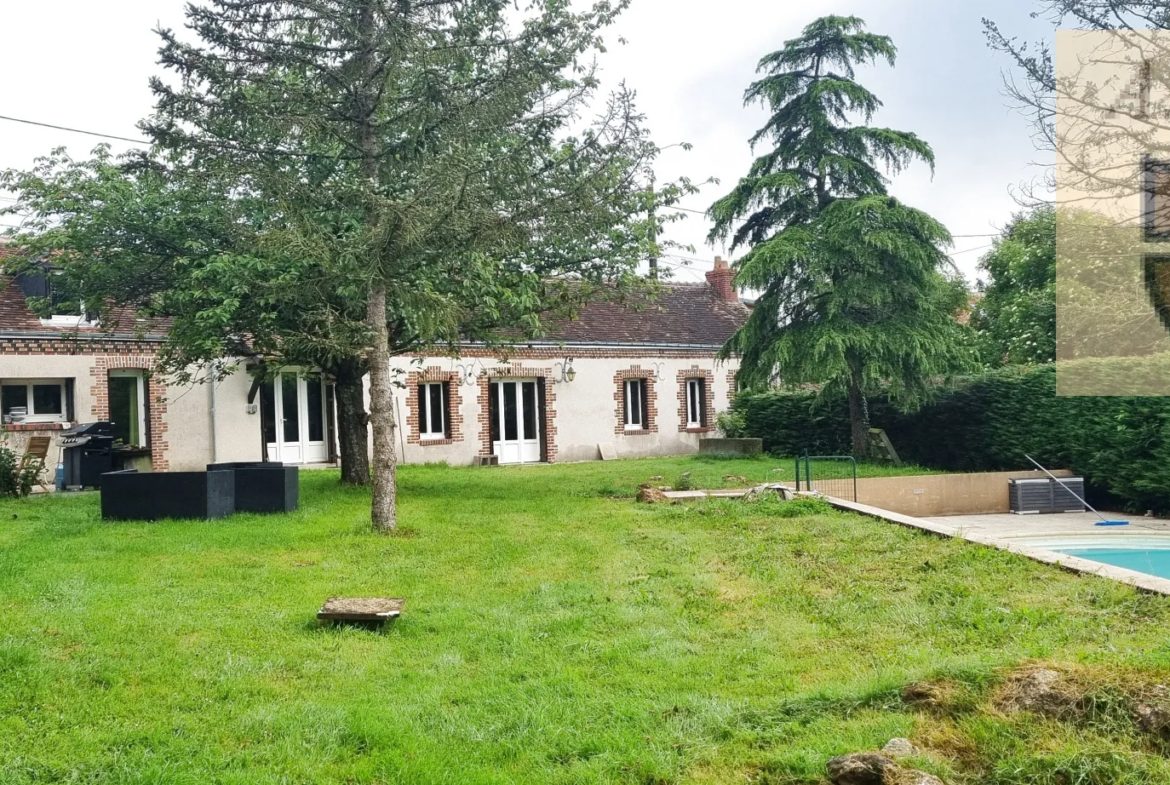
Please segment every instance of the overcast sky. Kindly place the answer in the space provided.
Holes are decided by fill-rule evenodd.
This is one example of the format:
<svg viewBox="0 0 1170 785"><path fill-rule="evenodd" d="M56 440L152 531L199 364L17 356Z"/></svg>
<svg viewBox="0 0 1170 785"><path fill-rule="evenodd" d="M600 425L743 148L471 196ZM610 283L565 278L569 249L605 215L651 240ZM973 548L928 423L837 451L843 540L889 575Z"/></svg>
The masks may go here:
<svg viewBox="0 0 1170 785"><path fill-rule="evenodd" d="M1016 209L1008 188L1034 176L1036 155L1029 140L1026 120L1005 105L1000 74L1006 63L985 47L979 18L990 17L1011 33L1032 39L1052 32L1043 23L1028 19L1028 0L719 0L637 0L607 37L612 45L603 62L607 80L624 79L634 89L658 144L690 142L694 150L670 149L662 154L657 173L660 181L685 175L697 181L720 179L683 204L702 211L745 173L753 157L746 141L765 119L762 109L742 106L742 95L761 56L777 49L811 20L825 14L855 14L865 19L871 31L891 36L900 51L895 69L882 64L861 70L859 80L885 102L873 124L915 132L933 145L938 162L934 176L921 164L894 180L893 194L939 218L955 235L987 235L1002 227ZM181 26L183 0L39 0L35 2L0 2L0 115L130 137L139 136L134 124L152 108L146 79L158 71L156 25ZM28 168L37 156L66 145L74 156L84 156L100 139L0 120L0 168ZM701 280L716 254L729 254L705 244L708 225L702 215L690 214L670 231L670 239L695 246L694 263L674 269L680 280ZM956 237L954 260L971 277L990 236ZM128 145L111 141L116 151Z"/></svg>

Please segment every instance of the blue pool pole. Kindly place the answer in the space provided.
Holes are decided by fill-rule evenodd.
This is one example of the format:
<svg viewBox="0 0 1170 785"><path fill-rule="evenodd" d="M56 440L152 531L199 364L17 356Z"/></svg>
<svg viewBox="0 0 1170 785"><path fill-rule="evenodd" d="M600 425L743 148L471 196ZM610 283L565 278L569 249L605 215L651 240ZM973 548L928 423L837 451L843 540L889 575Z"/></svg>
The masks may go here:
<svg viewBox="0 0 1170 785"><path fill-rule="evenodd" d="M1030 456L1025 454L1026 458L1049 477L1053 480L1061 484L1062 487L1081 502L1084 506L1090 510L1101 519L1101 523L1096 525L1107 526L1113 526L1128 525L1128 521L1111 521L1104 518L1099 512L1073 491L1063 482L1052 474Z"/></svg>

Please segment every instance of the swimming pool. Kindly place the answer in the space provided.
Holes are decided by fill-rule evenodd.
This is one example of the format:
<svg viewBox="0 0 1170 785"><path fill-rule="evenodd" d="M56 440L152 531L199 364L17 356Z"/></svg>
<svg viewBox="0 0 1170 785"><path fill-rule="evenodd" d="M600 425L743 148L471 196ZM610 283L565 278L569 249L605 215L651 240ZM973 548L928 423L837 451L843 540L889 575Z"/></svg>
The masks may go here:
<svg viewBox="0 0 1170 785"><path fill-rule="evenodd" d="M1114 535L1081 535L1011 538L1011 542L1022 545L1052 551L1152 575L1170 579L1170 535L1144 534L1118 534Z"/></svg>

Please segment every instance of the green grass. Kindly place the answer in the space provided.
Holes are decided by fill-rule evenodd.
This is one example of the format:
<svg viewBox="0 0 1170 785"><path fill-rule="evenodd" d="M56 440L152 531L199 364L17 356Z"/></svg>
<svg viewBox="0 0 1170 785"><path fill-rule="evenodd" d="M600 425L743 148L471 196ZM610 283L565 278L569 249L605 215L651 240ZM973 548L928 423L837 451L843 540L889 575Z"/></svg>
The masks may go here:
<svg viewBox="0 0 1170 785"><path fill-rule="evenodd" d="M1170 781L1164 751L1122 721L1077 724L989 709L1002 670L1033 658L1075 664L1092 672L1151 682L1170 678L1170 601L1099 579L1078 577L995 550L932 537L806 503L715 501L688 506L638 505L627 496L659 474L669 482L689 469L697 487L723 486L725 476L761 477L791 461L701 460L692 458L497 469L402 467L399 536L369 534L366 494L337 487L334 472L302 472L302 509L285 517L239 516L214 522L102 523L95 495L0 502L0 783L638 783L816 783L831 755L879 747L892 736L909 736L926 749L918 764L958 783L1128 783ZM405 596L406 614L385 632L317 627L313 612L333 595ZM897 695L905 682L938 677L958 685L954 705L934 714L903 706Z"/></svg>

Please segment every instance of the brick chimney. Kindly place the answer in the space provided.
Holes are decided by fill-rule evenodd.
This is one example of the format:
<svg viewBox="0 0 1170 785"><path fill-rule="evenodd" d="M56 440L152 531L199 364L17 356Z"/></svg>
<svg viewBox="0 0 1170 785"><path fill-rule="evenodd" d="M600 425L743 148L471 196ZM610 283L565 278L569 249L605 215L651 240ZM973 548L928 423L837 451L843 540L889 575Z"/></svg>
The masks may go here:
<svg viewBox="0 0 1170 785"><path fill-rule="evenodd" d="M728 262L716 255L714 269L706 273L706 279L708 284L716 293L722 299L729 302L739 302L739 297L733 283L733 275Z"/></svg>

